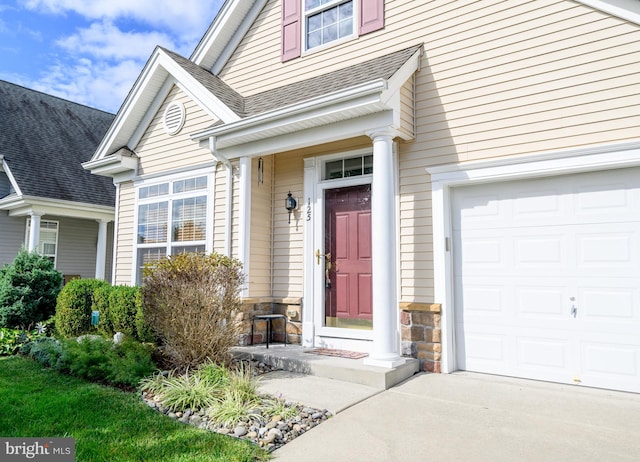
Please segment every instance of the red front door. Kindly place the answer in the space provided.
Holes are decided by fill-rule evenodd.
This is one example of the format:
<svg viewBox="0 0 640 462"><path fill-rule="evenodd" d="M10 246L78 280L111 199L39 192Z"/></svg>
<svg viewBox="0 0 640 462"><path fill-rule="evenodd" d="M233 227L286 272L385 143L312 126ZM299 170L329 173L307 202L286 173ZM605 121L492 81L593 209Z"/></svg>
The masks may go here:
<svg viewBox="0 0 640 462"><path fill-rule="evenodd" d="M325 191L325 275L325 305L326 325L332 327L357 328L371 328L372 312L372 274L371 251L371 185L366 185L332 189Z"/></svg>

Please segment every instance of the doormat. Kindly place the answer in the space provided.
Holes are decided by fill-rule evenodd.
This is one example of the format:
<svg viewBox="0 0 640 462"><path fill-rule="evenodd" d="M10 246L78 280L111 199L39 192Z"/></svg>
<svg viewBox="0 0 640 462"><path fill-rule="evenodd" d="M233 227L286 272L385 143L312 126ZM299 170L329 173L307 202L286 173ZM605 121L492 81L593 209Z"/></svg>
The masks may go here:
<svg viewBox="0 0 640 462"><path fill-rule="evenodd" d="M360 359L369 355L366 353L356 352L345 350L334 349L322 348L315 348L304 352L307 353L329 356L351 359Z"/></svg>

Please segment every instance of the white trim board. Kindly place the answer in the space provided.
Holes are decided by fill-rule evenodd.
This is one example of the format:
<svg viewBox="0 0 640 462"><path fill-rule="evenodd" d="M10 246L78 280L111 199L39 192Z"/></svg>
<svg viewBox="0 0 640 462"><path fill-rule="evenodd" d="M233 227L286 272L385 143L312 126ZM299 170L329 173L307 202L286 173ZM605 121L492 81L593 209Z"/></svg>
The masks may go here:
<svg viewBox="0 0 640 462"><path fill-rule="evenodd" d="M452 164L426 168L431 177L432 191L433 243L434 259L434 300L442 305L441 327L442 331L442 372L448 373L456 370L453 309L453 297L454 283L452 271L453 266L452 255L447 244L452 240L451 217L451 189L457 186L521 179L545 177L619 168L640 166L640 141L615 144L558 152L552 152L483 161Z"/></svg>

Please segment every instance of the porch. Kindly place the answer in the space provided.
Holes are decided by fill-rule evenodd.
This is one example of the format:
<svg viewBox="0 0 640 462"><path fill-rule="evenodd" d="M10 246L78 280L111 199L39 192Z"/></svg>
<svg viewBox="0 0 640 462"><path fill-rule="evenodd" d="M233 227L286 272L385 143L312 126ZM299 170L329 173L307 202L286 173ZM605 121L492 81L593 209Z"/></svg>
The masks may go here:
<svg viewBox="0 0 640 462"><path fill-rule="evenodd" d="M365 365L364 358L354 359L322 355L311 353L313 349L294 344L270 344L268 350L264 344L234 347L232 351L236 358L253 359L286 371L332 379L366 386L380 390L386 390L404 381L419 371L419 359L406 358L404 363L392 368L387 368Z"/></svg>

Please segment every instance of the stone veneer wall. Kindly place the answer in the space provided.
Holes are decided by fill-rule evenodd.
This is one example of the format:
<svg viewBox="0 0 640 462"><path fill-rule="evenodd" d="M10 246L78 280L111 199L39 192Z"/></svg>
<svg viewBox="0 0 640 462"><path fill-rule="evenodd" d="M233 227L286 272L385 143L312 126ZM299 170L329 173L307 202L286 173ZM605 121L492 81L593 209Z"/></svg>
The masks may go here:
<svg viewBox="0 0 640 462"><path fill-rule="evenodd" d="M241 328L239 341L239 345L244 346L251 344L251 334L252 320L255 315L272 314L282 314L288 317L287 326L287 343L300 344L302 336L302 324L301 299L295 299L243 299L242 310L237 316L236 320L240 322ZM258 344L266 342L266 336L267 328L266 321L260 320L255 322L254 329L253 343ZM281 319L273 322L273 342L284 342L284 323Z"/></svg>
<svg viewBox="0 0 640 462"><path fill-rule="evenodd" d="M401 315L401 328L402 354L416 358L420 360L420 368L424 371L441 373L441 353L442 349L441 340L441 304L400 303Z"/></svg>

